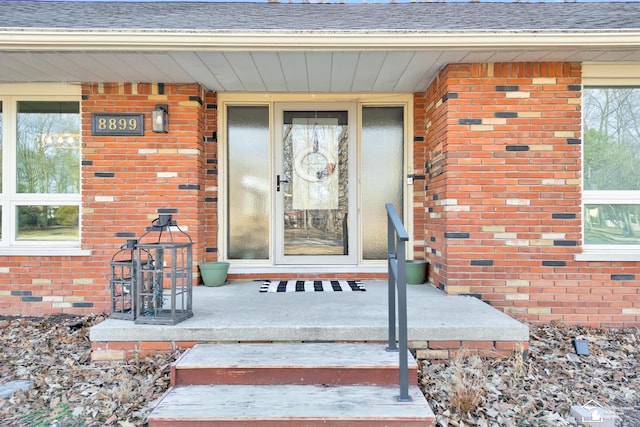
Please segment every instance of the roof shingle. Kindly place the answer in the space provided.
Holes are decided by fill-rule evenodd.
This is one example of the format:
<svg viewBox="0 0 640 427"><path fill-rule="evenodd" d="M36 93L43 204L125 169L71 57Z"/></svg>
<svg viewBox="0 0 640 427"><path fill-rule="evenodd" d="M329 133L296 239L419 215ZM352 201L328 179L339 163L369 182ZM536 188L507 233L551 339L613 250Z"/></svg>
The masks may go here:
<svg viewBox="0 0 640 427"><path fill-rule="evenodd" d="M0 29L110 30L119 31L322 31L335 32L362 31L368 32L387 31L398 32L469 31L623 31L640 29L640 2L615 3L419 3L304 3L158 2L64 2L0 1Z"/></svg>

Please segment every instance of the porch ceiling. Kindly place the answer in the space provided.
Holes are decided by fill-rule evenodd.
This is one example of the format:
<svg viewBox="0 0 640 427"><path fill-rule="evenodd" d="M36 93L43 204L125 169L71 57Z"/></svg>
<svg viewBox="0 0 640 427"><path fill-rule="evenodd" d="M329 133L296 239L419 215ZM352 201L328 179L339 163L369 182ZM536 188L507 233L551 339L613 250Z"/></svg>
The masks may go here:
<svg viewBox="0 0 640 427"><path fill-rule="evenodd" d="M362 4L322 2L301 4L280 2L190 1L186 2L44 1L0 1L0 82L152 82L199 83L209 90L243 92L411 92L424 90L444 64L520 61L640 62L640 5L635 2L562 3L534 2L366 2Z"/></svg>
<svg viewBox="0 0 640 427"><path fill-rule="evenodd" d="M252 92L412 92L424 90L443 66L449 63L469 63L526 61L628 62L640 62L640 46L620 46L614 49L565 47L533 48L528 47L482 48L397 48L344 49L288 48L276 51L263 48L247 49L194 50L181 48L177 50L131 50L114 48L107 50L59 50L53 49L23 50L0 50L0 83L31 82L134 82L199 83L211 91Z"/></svg>

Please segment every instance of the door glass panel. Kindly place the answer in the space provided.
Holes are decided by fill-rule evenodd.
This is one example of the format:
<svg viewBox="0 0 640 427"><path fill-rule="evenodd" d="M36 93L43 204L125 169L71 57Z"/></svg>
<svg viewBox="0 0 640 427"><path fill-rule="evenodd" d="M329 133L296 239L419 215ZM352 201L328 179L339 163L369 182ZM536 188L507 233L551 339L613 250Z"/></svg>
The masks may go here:
<svg viewBox="0 0 640 427"><path fill-rule="evenodd" d="M362 135L361 152L362 159L361 176L362 212L362 231L363 259L368 260L387 259L387 221L385 203L392 203L401 218L403 217L403 166L404 126L403 107L363 107L362 114Z"/></svg>
<svg viewBox="0 0 640 427"><path fill-rule="evenodd" d="M277 177L279 186L278 191L283 200L284 242L284 256L349 255L348 234L348 137L347 111L284 111L283 129L283 175Z"/></svg>
<svg viewBox="0 0 640 427"><path fill-rule="evenodd" d="M269 241L270 197L271 183L270 178L269 129L269 108L260 106L228 106L228 180L228 259L269 259Z"/></svg>

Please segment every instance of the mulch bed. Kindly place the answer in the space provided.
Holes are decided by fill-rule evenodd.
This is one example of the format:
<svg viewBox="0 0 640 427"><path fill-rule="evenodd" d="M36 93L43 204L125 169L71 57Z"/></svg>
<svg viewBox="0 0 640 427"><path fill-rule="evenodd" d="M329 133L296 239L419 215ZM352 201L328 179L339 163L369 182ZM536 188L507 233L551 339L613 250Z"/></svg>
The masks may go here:
<svg viewBox="0 0 640 427"><path fill-rule="evenodd" d="M579 422L569 413L572 406L596 402L616 412L619 426L640 426L640 342L637 329L608 330L550 324L530 327L530 347L527 358L485 359L468 354L442 364L420 363L420 383L429 403L436 414L439 426L517 427L522 426L576 426ZM22 318L0 317L0 384L19 379L33 380L33 388L28 391L18 391L5 399L0 399L0 425L34 427L99 426L138 427L146 425L146 418L157 400L168 389L170 366L177 354L136 359L127 363L97 364L90 361L89 327L105 319L103 315L76 317L62 315L45 318ZM589 346L589 356L577 356L571 340L576 337L585 339Z"/></svg>
<svg viewBox="0 0 640 427"><path fill-rule="evenodd" d="M616 426L640 427L640 343L637 329L614 330L567 326L555 324L530 327L530 347L527 358L515 357L508 359L484 359L471 355L457 357L445 364L423 364L421 368L421 384L440 426L521 426L552 427L581 425L571 414L571 407L596 404L613 411L617 417ZM588 344L589 355L577 355L572 342L573 338L584 339Z"/></svg>
<svg viewBox="0 0 640 427"><path fill-rule="evenodd" d="M89 328L106 317L101 315L82 318L63 316L36 319L32 318L5 318L0 321L0 384L15 379L31 379L35 386L29 391L18 391L5 400L0 399L0 425L33 427L102 426L136 427L146 425L146 418L154 402L168 389L170 365L178 354L173 354L137 359L127 363L97 364L90 361Z"/></svg>

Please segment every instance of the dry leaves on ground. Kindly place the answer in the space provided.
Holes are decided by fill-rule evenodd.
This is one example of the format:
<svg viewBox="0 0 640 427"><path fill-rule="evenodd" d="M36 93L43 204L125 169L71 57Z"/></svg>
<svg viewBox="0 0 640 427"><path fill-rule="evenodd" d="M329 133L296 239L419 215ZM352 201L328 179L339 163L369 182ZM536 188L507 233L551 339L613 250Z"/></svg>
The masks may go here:
<svg viewBox="0 0 640 427"><path fill-rule="evenodd" d="M612 410L618 417L616 424L620 426L640 427L640 342L637 329L609 330L551 324L530 327L530 348L526 359L516 356L510 359L483 359L469 354L458 357L446 364L421 364L421 384L440 426L494 426L499 427L522 426L551 427L580 425L570 412L572 406L595 404ZM589 355L576 355L572 342L575 337L588 341Z"/></svg>
<svg viewBox="0 0 640 427"><path fill-rule="evenodd" d="M636 328L619 331L550 325L530 327L531 338L528 358L482 359L473 356L457 358L445 364L421 363L421 384L440 426L518 427L523 426L574 426L579 423L570 414L570 407L593 401L613 409L620 418L618 424L626 427L640 427L640 341ZM102 315L77 318L62 316L40 319L18 318L0 318L0 384L17 379L33 380L33 388L27 392L19 391L4 400L0 398L0 426L54 427L105 426L134 427L146 425L146 419L156 400L168 389L170 364L178 355L174 354L134 360L128 363L96 364L90 361L89 327L105 319ZM589 342L590 356L577 356L571 342L577 336Z"/></svg>
<svg viewBox="0 0 640 427"><path fill-rule="evenodd" d="M95 364L90 361L89 327L103 320L104 316L91 316L83 318L59 316L42 319L8 318L0 320L0 344L2 351L0 358L0 383L18 379L28 379L34 382L30 391L18 391L5 400L0 399L0 425L9 426L49 427L82 426L114 426L129 427L145 425L150 406L168 387L170 363L174 360L176 355L168 355L134 360L129 363Z"/></svg>

